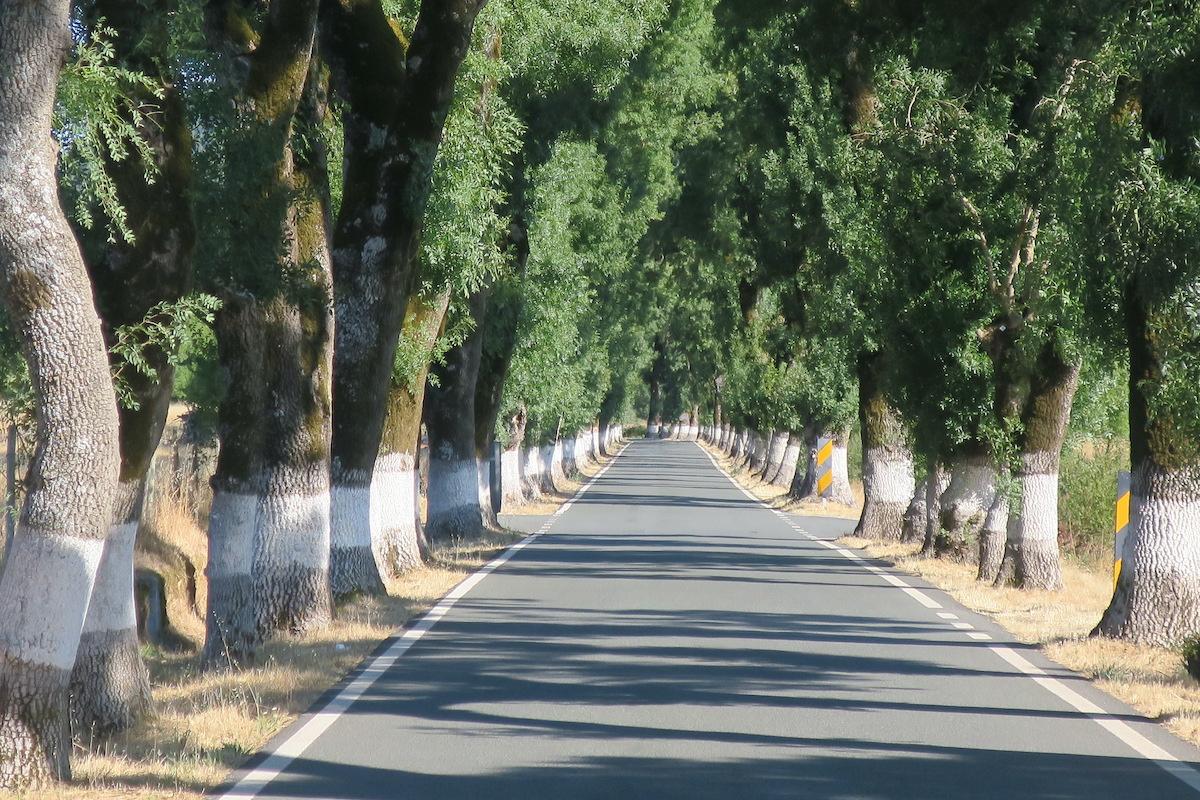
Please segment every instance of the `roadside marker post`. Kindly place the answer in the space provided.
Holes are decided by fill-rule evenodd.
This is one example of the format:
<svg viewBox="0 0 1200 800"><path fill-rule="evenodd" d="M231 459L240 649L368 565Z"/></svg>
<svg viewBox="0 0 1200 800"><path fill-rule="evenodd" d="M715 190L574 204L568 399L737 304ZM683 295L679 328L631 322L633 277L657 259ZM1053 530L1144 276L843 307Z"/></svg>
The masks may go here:
<svg viewBox="0 0 1200 800"><path fill-rule="evenodd" d="M833 436L822 436L818 438L817 455L817 496L826 497L830 496L833 478L832 472Z"/></svg>
<svg viewBox="0 0 1200 800"><path fill-rule="evenodd" d="M1119 471L1117 482L1117 497L1115 509L1113 585L1115 591L1123 565L1129 524L1131 491L1131 473L1126 471Z"/></svg>

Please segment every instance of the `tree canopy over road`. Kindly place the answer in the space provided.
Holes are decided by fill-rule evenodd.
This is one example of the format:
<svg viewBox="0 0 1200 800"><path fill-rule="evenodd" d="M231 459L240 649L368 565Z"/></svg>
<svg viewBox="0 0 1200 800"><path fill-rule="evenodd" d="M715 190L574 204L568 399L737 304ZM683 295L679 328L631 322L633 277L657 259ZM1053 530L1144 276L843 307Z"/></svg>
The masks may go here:
<svg viewBox="0 0 1200 800"><path fill-rule="evenodd" d="M254 662L265 641L327 626L343 599L374 594L439 548L497 526L492 488L509 503L555 487L565 472L642 419L650 436L708 437L799 497L848 502L861 472L863 537L921 540L928 555L977 563L979 580L1039 590L1061 587L1060 463L1068 441L1127 440L1133 504L1123 569L1097 635L1172 646L1200 632L1200 2L935 0L0 0L0 362L3 408L31 452L0 580L0 788L27 788L70 776L71 730L124 730L148 709L151 690L138 642L131 572L149 472L173 400L187 402L219 442L208 527L205 669L236 669ZM832 441L832 485L818 485L818 446Z"/></svg>

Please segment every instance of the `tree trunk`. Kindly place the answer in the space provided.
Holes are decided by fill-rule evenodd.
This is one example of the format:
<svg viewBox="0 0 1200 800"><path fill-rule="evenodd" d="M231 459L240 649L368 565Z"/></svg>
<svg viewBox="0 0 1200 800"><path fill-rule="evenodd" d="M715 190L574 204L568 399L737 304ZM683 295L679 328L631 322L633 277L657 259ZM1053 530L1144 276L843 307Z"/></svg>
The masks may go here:
<svg viewBox="0 0 1200 800"><path fill-rule="evenodd" d="M929 475L925 482L925 496L924 511L925 526L921 536L922 546L921 554L927 556L934 556L936 542L941 530L941 524L942 498L949 487L951 479L951 473L946 469L941 461L937 461L931 466Z"/></svg>
<svg viewBox="0 0 1200 800"><path fill-rule="evenodd" d="M334 87L343 101L344 157L344 194L333 236L333 289L336 320L332 453L334 527L338 539L333 558L338 593L384 591L373 556L370 518L373 475L382 442L397 345L412 286L419 286L419 240L430 192L433 168L461 62L468 53L475 19L485 0L448 0L436 4L424 3L409 43L402 42L380 4L323 4L320 31L323 57L330 64Z"/></svg>
<svg viewBox="0 0 1200 800"><path fill-rule="evenodd" d="M1005 542L1007 530L1011 524L1010 510L1008 498L1003 492L997 491L993 497L979 532L977 581L994 582L1001 573L1003 565Z"/></svg>
<svg viewBox="0 0 1200 800"><path fill-rule="evenodd" d="M903 420L885 393L881 377L884 354L876 352L860 354L858 360L860 430L862 435L864 507L854 534L869 539L894 540L901 538L905 514L914 496L915 484L912 454L909 449Z"/></svg>
<svg viewBox="0 0 1200 800"><path fill-rule="evenodd" d="M774 431L770 437L766 455L766 462L761 476L764 481L774 483L782 467L785 453L789 439L789 433L785 431Z"/></svg>
<svg viewBox="0 0 1200 800"><path fill-rule="evenodd" d="M476 434L476 393L483 343L482 326L477 325L468 337L444 355L444 364L435 366L433 370L437 377L437 386L430 382L426 390L424 417L430 445L430 463L426 533L432 543L450 543L481 535L487 526L481 505L481 493ZM489 289L485 287L474 292L469 300L471 317L478 321L485 319Z"/></svg>
<svg viewBox="0 0 1200 800"><path fill-rule="evenodd" d="M1126 291L1125 306L1130 362L1129 418L1130 424L1131 490L1130 519L1123 566L1113 598L1093 633L1167 647L1177 647L1185 638L1200 631L1200 449L1168 409L1154 407L1156 401L1162 403L1161 385L1175 357L1161 333L1178 312L1167 303L1154 285L1139 285L1148 279L1138 277ZM1167 325L1161 325L1158 315L1167 317ZM1193 337L1191 348L1199 345Z"/></svg>
<svg viewBox="0 0 1200 800"><path fill-rule="evenodd" d="M508 422L507 445L501 456L501 472L502 506L519 505L525 501L525 492L522 485L522 442L524 438L527 418L525 407L521 406Z"/></svg>
<svg viewBox="0 0 1200 800"><path fill-rule="evenodd" d="M72 727L76 735L101 736L127 728L149 708L151 698L148 672L141 658L134 598L134 548L144 495L144 479L119 483L116 495L114 521L104 546L72 673L70 686Z"/></svg>
<svg viewBox="0 0 1200 800"><path fill-rule="evenodd" d="M318 141L296 148L292 130L297 115L310 125L319 125L327 110L321 72L309 63L317 10L315 0L297 0L292 8L269 15L249 75L230 74L225 79L249 133L230 144L230 169L254 170L237 185L253 194L237 199L249 211L233 242L236 262L261 263L261 275L235 274L247 287L227 289L215 328L220 361L228 377L228 389L219 411L219 450L209 531L209 604L203 660L209 666L240 665L253 661L261 642L279 633L297 634L328 623L333 613L330 589L331 507L329 464L331 427L332 314L329 201L326 156ZM221 45L229 52L239 49L236 40Z"/></svg>
<svg viewBox="0 0 1200 800"><path fill-rule="evenodd" d="M34 452L25 481L27 490L0 583L0 790L22 790L70 776L68 688L89 600L110 526L119 471L118 417L106 350L84 262L58 199L57 149L50 135L57 82L70 45L70 5L63 0L0 4L0 91L0 293L30 373L37 421Z"/></svg>
<svg viewBox="0 0 1200 800"><path fill-rule="evenodd" d="M1059 355L1055 341L1043 345L1022 411L1022 426L1018 441L1021 450L1020 463L1014 475L1021 488L1021 502L1008 519L1004 563L996 574L996 582L1024 588L1057 589L1062 586L1058 541L1058 475L1061 453L1079 376L1079 365L1064 359Z"/></svg>
<svg viewBox="0 0 1200 800"><path fill-rule="evenodd" d="M191 138L182 100L170 77L161 73L163 52L150 52L142 43L161 8L148 9L112 0L103 0L92 5L91 13L116 31L116 55L122 65L154 78L161 97L139 90L140 101L159 106L153 122L141 125L139 133L153 157L158 172L153 184L146 181L145 166L135 157L105 164L113 179L135 241L101 241L102 230L78 232L89 241L89 269L109 347L116 327L140 323L158 303L178 301L190 289L195 235L191 204ZM172 369L165 352L152 346L141 354L157 373L157 380L126 367L122 371L123 381L138 406L119 408L121 467L112 528L101 561L72 677L72 718L76 730L102 735L128 728L150 705L149 678L139 652L133 596L133 544L142 514L146 477L165 423L172 391Z"/></svg>
<svg viewBox="0 0 1200 800"><path fill-rule="evenodd" d="M795 478L799 460L803 447L803 441L801 436L795 433L789 432L787 436L782 463L772 482L775 485L786 488L790 488Z"/></svg>
<svg viewBox="0 0 1200 800"><path fill-rule="evenodd" d="M902 525L901 541L905 543L921 542L924 540L927 521L927 510L926 506L929 480L928 476L916 486L913 496L905 512Z"/></svg>
<svg viewBox="0 0 1200 800"><path fill-rule="evenodd" d="M970 562L977 552L976 540L995 501L998 477L994 462L981 446L976 445L955 460L951 470L950 483L940 499L940 529L934 537L932 553L935 557L947 557L959 562Z"/></svg>

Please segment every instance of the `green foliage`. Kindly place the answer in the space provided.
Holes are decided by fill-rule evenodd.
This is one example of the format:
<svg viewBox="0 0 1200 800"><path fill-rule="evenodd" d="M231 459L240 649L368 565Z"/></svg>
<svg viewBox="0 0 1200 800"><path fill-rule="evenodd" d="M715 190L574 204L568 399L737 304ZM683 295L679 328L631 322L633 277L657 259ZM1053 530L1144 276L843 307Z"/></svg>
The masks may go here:
<svg viewBox="0 0 1200 800"><path fill-rule="evenodd" d="M74 217L83 228L92 229L97 210L103 218L111 240L134 241L116 185L109 171L112 164L134 159L144 165L146 183L154 183L156 170L152 154L143 134L144 127L154 124L155 107L150 101L161 96L161 90L151 78L116 64L114 43L116 32L101 21L88 32L88 38L75 42L70 61L61 73L55 110L54 127L60 146L62 182L71 195Z"/></svg>
<svg viewBox="0 0 1200 800"><path fill-rule="evenodd" d="M1185 669L1193 679L1200 681L1200 635L1192 635L1183 640L1179 652Z"/></svg>
<svg viewBox="0 0 1200 800"><path fill-rule="evenodd" d="M137 323L118 327L113 330L113 343L110 348L114 384L118 400L124 406L136 410L139 406L136 394L130 389L129 376L133 371L154 382L160 379L159 373L147 356L151 350L161 355L170 367L176 367L187 354L197 349L209 337L215 312L220 308L220 301L209 295L195 293L173 302L163 300L150 308L142 320Z"/></svg>
<svg viewBox="0 0 1200 800"><path fill-rule="evenodd" d="M1117 472L1129 468L1128 444L1122 440L1083 439L1071 443L1064 450L1060 467L1059 520L1059 537L1064 549L1091 563L1106 563L1111 560Z"/></svg>

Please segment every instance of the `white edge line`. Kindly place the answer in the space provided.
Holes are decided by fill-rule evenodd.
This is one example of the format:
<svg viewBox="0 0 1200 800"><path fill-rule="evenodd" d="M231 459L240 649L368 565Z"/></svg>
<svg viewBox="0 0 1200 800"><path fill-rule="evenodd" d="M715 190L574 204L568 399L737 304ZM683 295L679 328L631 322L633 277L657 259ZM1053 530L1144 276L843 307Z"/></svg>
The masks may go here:
<svg viewBox="0 0 1200 800"><path fill-rule="evenodd" d="M370 661L341 691L282 742L258 765L221 796L219 800L253 800L318 738L419 640L467 594L486 577L543 534L550 528L550 523L514 544L457 585L413 625L405 630L385 651ZM552 515L552 520L562 514L602 477L625 450L627 442L609 462Z"/></svg>
<svg viewBox="0 0 1200 800"><path fill-rule="evenodd" d="M1124 721L1117 719L1055 678L1047 676L1045 672L1010 648L1000 645L986 645L987 648L1020 672L1028 676L1052 694L1092 720L1127 746L1194 790L1200 793L1200 772L1152 742ZM901 580L877 567L864 564L867 569L912 596L928 608L942 607L926 595L908 586ZM785 516L745 489L712 457L708 450L696 443L718 471L745 495L762 507L780 516ZM830 549L840 551L844 548L817 538L796 527L809 539ZM986 634L967 633L970 638L992 638ZM957 617L939 614L941 618L953 619ZM955 623L955 628L965 623Z"/></svg>

